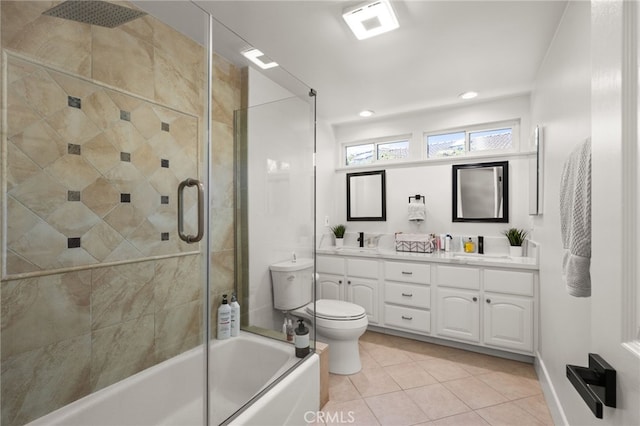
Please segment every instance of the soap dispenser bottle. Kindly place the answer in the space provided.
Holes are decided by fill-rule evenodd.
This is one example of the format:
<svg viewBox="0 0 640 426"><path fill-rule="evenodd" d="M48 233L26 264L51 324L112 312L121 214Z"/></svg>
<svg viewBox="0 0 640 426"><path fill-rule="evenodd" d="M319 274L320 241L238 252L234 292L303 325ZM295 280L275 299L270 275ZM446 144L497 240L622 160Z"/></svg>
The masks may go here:
<svg viewBox="0 0 640 426"><path fill-rule="evenodd" d="M228 303L226 294L224 293L222 303L218 309L217 334L217 339L220 340L226 339L230 337L231 325L231 308Z"/></svg>
<svg viewBox="0 0 640 426"><path fill-rule="evenodd" d="M471 237L469 237L467 241L464 244L464 252L469 253L473 253L475 250L475 245Z"/></svg>
<svg viewBox="0 0 640 426"><path fill-rule="evenodd" d="M238 336L240 331L240 306L238 302L237 303L237 298L235 292L232 295L230 306L231 310L230 323L230 335L233 337Z"/></svg>
<svg viewBox="0 0 640 426"><path fill-rule="evenodd" d="M309 330L304 324L303 319L298 319L299 324L295 331L295 356L299 358L303 358L310 353L309 340Z"/></svg>

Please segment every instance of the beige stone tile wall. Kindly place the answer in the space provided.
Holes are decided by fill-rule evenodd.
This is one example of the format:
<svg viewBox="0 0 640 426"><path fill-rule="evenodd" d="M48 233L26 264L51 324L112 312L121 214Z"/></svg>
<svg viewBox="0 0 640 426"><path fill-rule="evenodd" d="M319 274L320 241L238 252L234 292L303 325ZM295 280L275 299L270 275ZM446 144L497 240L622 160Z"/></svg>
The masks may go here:
<svg viewBox="0 0 640 426"><path fill-rule="evenodd" d="M195 248L180 240L176 231L176 189L178 182L198 174L198 118L190 115L83 80L13 56L7 56L8 92L13 104L22 103L22 108L8 108L6 129L8 158L6 166L7 180L7 251L9 255L5 272L10 276L27 273L191 251ZM185 211L192 209L197 201L191 196L185 198ZM194 220L186 220L185 232L195 234Z"/></svg>
<svg viewBox="0 0 640 426"><path fill-rule="evenodd" d="M10 276L0 284L0 357L2 404L1 425L20 425L202 343L203 293L201 255L182 255L160 259L152 257L164 241L149 238L174 219L177 180L187 174L206 175L194 160L204 150L206 61L203 48L149 15L111 30L40 15L59 1L4 1L0 2L0 37L7 59L7 107L11 137L6 140L8 164L3 205L10 213L6 263ZM234 287L233 196L233 110L240 106L240 72L221 57L214 56L212 130L212 209L211 294L214 300L213 319L222 293L231 293ZM158 176L158 163L169 153L172 177ZM81 234L81 248L67 249L68 239ZM68 107L68 95L81 99L81 109ZM159 196L169 194L169 209L164 209ZM81 156L69 152L69 144L80 146ZM121 259L141 259L131 264L111 263ZM130 112L130 121L120 119L120 111ZM122 193L130 194L131 203L121 202ZM58 269L74 265L86 265L65 272ZM132 154L129 162L122 160L121 152ZM170 124L170 132L162 130L162 122ZM193 194L188 195L189 206L195 204ZM170 230L170 242L179 243Z"/></svg>

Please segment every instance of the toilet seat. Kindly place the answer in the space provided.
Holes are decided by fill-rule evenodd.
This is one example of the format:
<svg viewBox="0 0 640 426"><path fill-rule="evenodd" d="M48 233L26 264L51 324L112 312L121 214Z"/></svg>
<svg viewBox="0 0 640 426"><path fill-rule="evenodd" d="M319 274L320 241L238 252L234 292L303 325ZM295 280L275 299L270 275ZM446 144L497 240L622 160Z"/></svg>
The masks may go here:
<svg viewBox="0 0 640 426"><path fill-rule="evenodd" d="M315 307L315 317L318 319L322 319L334 321L352 321L359 320L366 317L366 312L364 308L358 305L348 302L338 300L324 299L316 300ZM307 313L313 316L314 314L314 304L311 303L306 306Z"/></svg>

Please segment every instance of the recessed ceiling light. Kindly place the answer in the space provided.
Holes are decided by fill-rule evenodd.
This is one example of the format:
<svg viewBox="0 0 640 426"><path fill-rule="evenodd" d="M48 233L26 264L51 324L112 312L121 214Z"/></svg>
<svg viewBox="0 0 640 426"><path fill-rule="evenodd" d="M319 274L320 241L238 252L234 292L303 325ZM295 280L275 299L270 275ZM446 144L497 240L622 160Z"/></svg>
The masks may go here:
<svg viewBox="0 0 640 426"><path fill-rule="evenodd" d="M242 52L242 55L263 69L268 69L279 66L278 64L267 57L260 51L254 48L252 48Z"/></svg>
<svg viewBox="0 0 640 426"><path fill-rule="evenodd" d="M378 0L376 1L364 3L344 10L343 18L346 22L358 40L362 40L368 38L393 30L399 27L398 21L392 7L388 0Z"/></svg>
<svg viewBox="0 0 640 426"><path fill-rule="evenodd" d="M374 115L374 111L370 110L364 110L359 113L359 115L362 117L369 117L373 115Z"/></svg>
<svg viewBox="0 0 640 426"><path fill-rule="evenodd" d="M469 92L465 92L459 95L459 98L467 100L470 99L472 99L478 96L478 93L473 91L467 91Z"/></svg>

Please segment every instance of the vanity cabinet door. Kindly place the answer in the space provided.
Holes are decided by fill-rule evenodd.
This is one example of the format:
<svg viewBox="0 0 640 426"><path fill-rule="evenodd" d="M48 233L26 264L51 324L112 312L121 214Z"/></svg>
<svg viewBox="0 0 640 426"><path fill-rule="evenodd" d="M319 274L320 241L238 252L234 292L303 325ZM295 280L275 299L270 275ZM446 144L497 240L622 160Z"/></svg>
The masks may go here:
<svg viewBox="0 0 640 426"><path fill-rule="evenodd" d="M346 292L347 290L347 301L358 305L364 308L367 314L369 323L377 324L379 322L378 305L378 282L379 281L359 278L348 278L347 279Z"/></svg>
<svg viewBox="0 0 640 426"><path fill-rule="evenodd" d="M344 292L345 280L342 275L324 274L319 274L319 279L317 282L317 299L323 299L344 300Z"/></svg>
<svg viewBox="0 0 640 426"><path fill-rule="evenodd" d="M438 288L437 293L437 334L443 336L450 337L476 343L480 341L480 305L478 292L442 288Z"/></svg>
<svg viewBox="0 0 640 426"><path fill-rule="evenodd" d="M488 293L485 293L483 306L484 322L484 344L507 349L512 349L530 352L533 350L533 301L529 298Z"/></svg>

